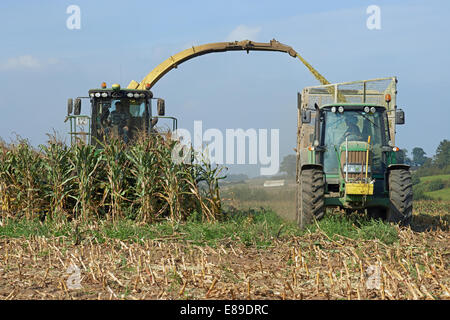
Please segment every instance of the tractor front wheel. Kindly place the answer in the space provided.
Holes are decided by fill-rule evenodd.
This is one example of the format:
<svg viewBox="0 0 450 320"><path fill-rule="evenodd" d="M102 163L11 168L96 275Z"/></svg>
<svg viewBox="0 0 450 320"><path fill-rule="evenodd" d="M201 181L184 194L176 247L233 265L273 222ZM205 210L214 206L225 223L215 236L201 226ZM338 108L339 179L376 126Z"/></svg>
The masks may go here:
<svg viewBox="0 0 450 320"><path fill-rule="evenodd" d="M302 229L312 222L314 218L319 219L323 217L325 213L324 198L324 192L325 188L324 183L324 175L322 170L317 168L309 168L301 171L300 176L300 182L297 186L298 190L297 199L297 222L300 228Z"/></svg>
<svg viewBox="0 0 450 320"><path fill-rule="evenodd" d="M412 207L413 197L411 177L410 171L406 169L399 169L393 170L389 173L389 190L390 206L387 212L387 221L397 223L401 225L409 225L412 219Z"/></svg>

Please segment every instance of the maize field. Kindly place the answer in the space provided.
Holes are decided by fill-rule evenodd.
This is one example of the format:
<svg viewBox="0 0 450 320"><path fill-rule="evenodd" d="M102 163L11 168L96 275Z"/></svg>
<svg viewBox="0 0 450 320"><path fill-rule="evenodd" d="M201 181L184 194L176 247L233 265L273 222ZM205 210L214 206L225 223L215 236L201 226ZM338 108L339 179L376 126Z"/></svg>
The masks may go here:
<svg viewBox="0 0 450 320"><path fill-rule="evenodd" d="M81 142L72 146L68 146L52 137L47 145L41 145L37 151L25 140L21 139L10 144L0 141L0 218L5 219L49 220L68 221L73 220L86 221L93 219L105 219L114 221L123 218L128 218L144 223L167 219L174 221L181 221L194 212L201 213L205 221L215 220L221 213L218 183L220 168L213 169L207 162L200 165L178 164L172 161L172 152L176 141L157 135L142 135L131 145L127 145L120 139L112 137L99 148Z"/></svg>

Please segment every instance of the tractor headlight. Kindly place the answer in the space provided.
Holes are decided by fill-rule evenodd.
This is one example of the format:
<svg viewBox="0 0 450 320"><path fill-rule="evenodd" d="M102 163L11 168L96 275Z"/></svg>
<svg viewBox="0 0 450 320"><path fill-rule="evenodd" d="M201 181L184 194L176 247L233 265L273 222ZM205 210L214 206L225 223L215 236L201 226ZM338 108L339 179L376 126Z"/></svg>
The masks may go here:
<svg viewBox="0 0 450 320"><path fill-rule="evenodd" d="M133 97L133 93L128 93L127 96L128 98L132 98Z"/></svg>
<svg viewBox="0 0 450 320"><path fill-rule="evenodd" d="M135 93L134 96L134 98L139 98L140 94L139 96L139 93Z"/></svg>
<svg viewBox="0 0 450 320"><path fill-rule="evenodd" d="M343 171L345 172L343 173L347 172L347 167L348 169L348 173L360 173L363 171L365 174L365 166L363 166L360 164L347 164L349 165L344 165ZM368 173L372 172L371 171L370 168L370 164L368 167Z"/></svg>
<svg viewBox="0 0 450 320"><path fill-rule="evenodd" d="M369 113L370 111L370 109L367 105L365 108L364 106L364 111L365 113Z"/></svg>
<svg viewBox="0 0 450 320"><path fill-rule="evenodd" d="M336 107L333 106L331 109L331 112L335 113L336 111Z"/></svg>
<svg viewBox="0 0 450 320"><path fill-rule="evenodd" d="M96 97L95 96L94 93L91 93L90 96L92 98Z"/></svg>
<svg viewBox="0 0 450 320"><path fill-rule="evenodd" d="M105 92L100 95L105 98L108 97L108 93Z"/></svg>
<svg viewBox="0 0 450 320"><path fill-rule="evenodd" d="M370 113L375 113L376 112L376 108L375 107L371 107L370 111L372 112Z"/></svg>
<svg viewBox="0 0 450 320"><path fill-rule="evenodd" d="M344 107L340 106L338 109L339 112L342 113L344 112Z"/></svg>
<svg viewBox="0 0 450 320"><path fill-rule="evenodd" d="M95 97L97 97L97 98L101 96L101 95L98 91L96 94L95 92Z"/></svg>

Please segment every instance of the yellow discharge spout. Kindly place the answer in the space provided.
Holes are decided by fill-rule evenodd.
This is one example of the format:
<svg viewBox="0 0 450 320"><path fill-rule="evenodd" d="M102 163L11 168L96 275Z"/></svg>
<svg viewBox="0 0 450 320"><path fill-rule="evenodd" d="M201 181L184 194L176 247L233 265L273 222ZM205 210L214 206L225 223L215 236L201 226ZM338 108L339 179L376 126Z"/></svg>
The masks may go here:
<svg viewBox="0 0 450 320"><path fill-rule="evenodd" d="M300 60L309 70L322 85L326 85L330 83L302 57L291 47L283 44L274 39L267 43L261 43L248 40L230 42L210 43L189 48L178 53L168 58L157 66L139 83L133 80L128 84L128 89L140 89L151 88L155 85L158 80L171 70L186 61L205 54L217 52L234 51L242 50L247 52L252 51L275 51L288 53L292 57L298 57ZM333 86L328 88L329 92L334 92Z"/></svg>

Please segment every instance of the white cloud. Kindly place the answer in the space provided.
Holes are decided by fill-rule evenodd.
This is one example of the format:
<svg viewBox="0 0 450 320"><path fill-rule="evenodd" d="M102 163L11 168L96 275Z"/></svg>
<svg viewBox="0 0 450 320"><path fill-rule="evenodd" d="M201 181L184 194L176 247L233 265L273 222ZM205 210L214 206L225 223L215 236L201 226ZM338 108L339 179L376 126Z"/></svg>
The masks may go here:
<svg viewBox="0 0 450 320"><path fill-rule="evenodd" d="M24 55L10 58L4 63L0 63L0 70L10 70L23 69L36 70L48 65L53 65L59 63L58 59L52 58L48 59L45 61L41 61L31 55Z"/></svg>
<svg viewBox="0 0 450 320"><path fill-rule="evenodd" d="M226 41L231 41L252 40L256 40L256 39L262 28L260 27L251 27L244 25L239 25L227 36Z"/></svg>

